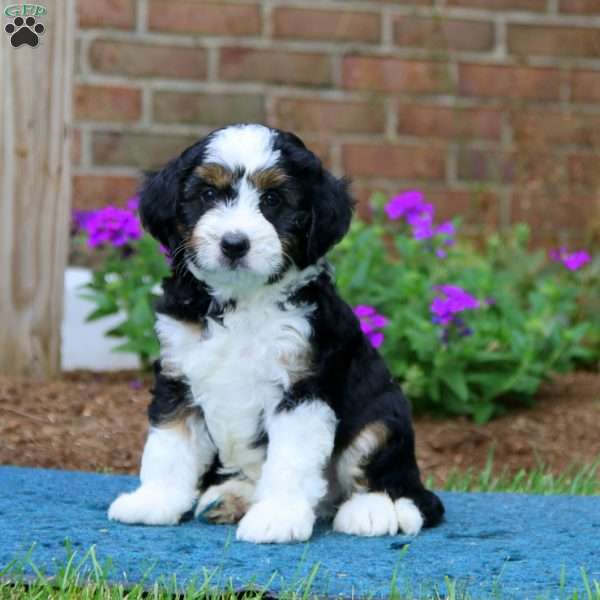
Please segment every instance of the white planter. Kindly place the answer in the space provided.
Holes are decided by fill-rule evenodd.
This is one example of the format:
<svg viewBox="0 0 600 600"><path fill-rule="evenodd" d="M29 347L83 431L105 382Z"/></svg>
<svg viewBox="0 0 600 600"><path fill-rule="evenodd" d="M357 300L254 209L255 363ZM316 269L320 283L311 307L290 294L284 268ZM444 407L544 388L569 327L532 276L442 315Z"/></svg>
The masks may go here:
<svg viewBox="0 0 600 600"><path fill-rule="evenodd" d="M123 320L123 315L115 315L87 323L84 318L96 307L93 303L80 297L82 291L81 286L91 280L91 271L84 268L68 267L65 272L64 311L62 327L61 364L63 370L87 369L101 371L139 368L140 364L136 355L130 353L112 352L113 348L119 345L123 340L104 336L105 332Z"/></svg>

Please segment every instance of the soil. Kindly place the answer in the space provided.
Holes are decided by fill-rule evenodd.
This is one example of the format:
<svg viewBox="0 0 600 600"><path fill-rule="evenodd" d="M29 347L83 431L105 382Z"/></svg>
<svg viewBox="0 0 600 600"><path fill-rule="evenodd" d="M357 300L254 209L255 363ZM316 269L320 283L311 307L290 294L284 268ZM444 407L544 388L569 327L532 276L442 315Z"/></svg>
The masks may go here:
<svg viewBox="0 0 600 600"><path fill-rule="evenodd" d="M91 471L137 473L147 427L145 412L152 380L133 372L105 373L79 372L65 375L60 379L48 382L0 377L0 463ZM516 410L487 424L477 425L463 418L443 420L419 416L415 420L418 459L425 476L433 475L438 484L444 481L451 470L482 469L490 449L494 448L494 467L513 472L523 467L530 468L542 463L557 474L572 465L588 464L600 457L600 374L578 373L559 378L542 389L533 408Z"/></svg>

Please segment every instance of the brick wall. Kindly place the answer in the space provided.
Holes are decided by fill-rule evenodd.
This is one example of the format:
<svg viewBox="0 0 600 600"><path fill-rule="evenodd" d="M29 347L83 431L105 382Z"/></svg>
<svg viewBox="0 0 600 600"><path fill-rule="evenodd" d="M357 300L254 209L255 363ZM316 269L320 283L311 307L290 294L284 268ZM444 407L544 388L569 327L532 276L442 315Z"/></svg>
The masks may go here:
<svg viewBox="0 0 600 600"><path fill-rule="evenodd" d="M207 131L230 122L257 121L296 131L337 173L350 175L362 203L374 189L392 193L415 185L429 192L443 216L464 215L473 232L522 220L531 223L538 241L582 243L598 232L600 211L600 0L308 0L297 2L278 0L203 1L197 0L78 0L77 66L75 97L76 123L74 185L76 207L90 207L124 200L135 188L139 169L159 166Z"/></svg>

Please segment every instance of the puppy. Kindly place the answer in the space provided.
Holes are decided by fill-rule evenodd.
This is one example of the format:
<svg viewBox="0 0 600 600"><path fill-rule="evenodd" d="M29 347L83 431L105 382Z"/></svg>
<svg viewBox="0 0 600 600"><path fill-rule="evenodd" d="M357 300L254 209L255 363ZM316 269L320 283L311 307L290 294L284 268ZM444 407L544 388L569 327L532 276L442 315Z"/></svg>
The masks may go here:
<svg viewBox="0 0 600 600"><path fill-rule="evenodd" d="M439 522L445 511L439 498L423 486L415 458L414 437L408 403L383 361L361 331L358 319L337 293L325 255L348 232L353 205L346 181L333 177L296 135L250 123L216 130L146 180L141 192L140 213L144 227L172 253L172 273L163 283L164 294L157 305L156 331L162 347L149 412L150 430L143 453L139 489L119 496L109 508L109 518L124 523L175 525L194 510L213 522L237 523L237 539L258 543L303 541L310 538L317 514L332 514L335 531L369 537L401 532L412 535Z"/></svg>

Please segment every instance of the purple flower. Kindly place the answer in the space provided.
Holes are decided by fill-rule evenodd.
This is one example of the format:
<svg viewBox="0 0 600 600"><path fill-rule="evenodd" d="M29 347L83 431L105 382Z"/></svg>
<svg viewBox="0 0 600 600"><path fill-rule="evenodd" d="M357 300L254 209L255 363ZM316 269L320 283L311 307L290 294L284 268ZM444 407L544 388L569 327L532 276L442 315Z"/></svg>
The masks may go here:
<svg viewBox="0 0 600 600"><path fill-rule="evenodd" d="M435 234L440 235L453 236L455 233L455 227L453 221L446 221L435 228Z"/></svg>
<svg viewBox="0 0 600 600"><path fill-rule="evenodd" d="M385 206L384 209L390 220L397 220L410 212L417 211L423 203L424 197L421 191L414 190L410 190L392 198Z"/></svg>
<svg viewBox="0 0 600 600"><path fill-rule="evenodd" d="M139 390L143 388L144 384L142 380L138 378L130 380L128 385L130 389L135 390Z"/></svg>
<svg viewBox="0 0 600 600"><path fill-rule="evenodd" d="M112 206L108 206L90 214L85 221L84 228L87 232L88 236L88 247L95 248L101 246L107 243L115 247L120 247L125 245L129 242L139 239L142 235L141 226L136 216L128 210Z"/></svg>
<svg viewBox="0 0 600 600"><path fill-rule="evenodd" d="M369 317L377 313L374 307L367 305L357 305L354 309L354 313L360 318L365 317Z"/></svg>
<svg viewBox="0 0 600 600"><path fill-rule="evenodd" d="M574 271L578 270L586 264L591 261L591 257L589 253L583 250L570 253L567 252L566 248L562 247L551 251L550 254L551 259L557 262L562 262L569 270Z"/></svg>
<svg viewBox="0 0 600 600"><path fill-rule="evenodd" d="M571 270L574 271L579 269L589 262L591 261L591 256L585 251L578 251L573 253L566 257L563 261L566 267Z"/></svg>
<svg viewBox="0 0 600 600"><path fill-rule="evenodd" d="M434 298L430 306L430 310L433 314L432 321L443 326L449 326L455 319L457 314L467 310L477 309L481 306L479 301L473 296L458 286L447 284L445 285L434 286L434 290L442 295Z"/></svg>
<svg viewBox="0 0 600 600"><path fill-rule="evenodd" d="M427 240L441 236L444 244L449 246L454 244L455 225L450 221L445 222L437 226L433 223L435 210L433 205L424 201L422 191L410 190L392 198L386 205L385 210L390 220L397 220L402 218L410 225L414 239L419 240ZM445 251L435 253L441 258L446 256Z"/></svg>
<svg viewBox="0 0 600 600"><path fill-rule="evenodd" d="M130 211L136 213L139 207L139 198L136 194L127 200L126 204L126 208Z"/></svg>
<svg viewBox="0 0 600 600"><path fill-rule="evenodd" d="M384 341L384 334L381 332L375 332L373 333L368 335L369 340L371 344L374 348L380 348Z"/></svg>
<svg viewBox="0 0 600 600"><path fill-rule="evenodd" d="M159 250L164 256L166 261L170 266L172 263L172 258L170 252L170 250L161 244L159 244Z"/></svg>
<svg viewBox="0 0 600 600"><path fill-rule="evenodd" d="M85 229L87 221L94 211L84 210L72 210L72 229L73 233L77 233Z"/></svg>
<svg viewBox="0 0 600 600"><path fill-rule="evenodd" d="M406 217L406 220L412 229L413 237L418 240L428 239L434 236L433 217L434 209L431 204L423 204L419 209L409 212Z"/></svg>
<svg viewBox="0 0 600 600"><path fill-rule="evenodd" d="M380 330L384 328L389 322L387 318L377 312L374 307L367 305L357 305L354 310L355 315L359 318L361 329L366 336L367 336L373 347L378 348L383 344L384 338L384 334Z"/></svg>

